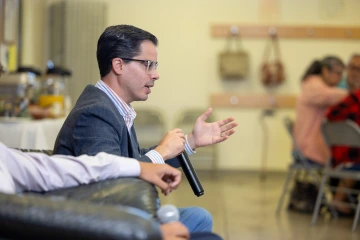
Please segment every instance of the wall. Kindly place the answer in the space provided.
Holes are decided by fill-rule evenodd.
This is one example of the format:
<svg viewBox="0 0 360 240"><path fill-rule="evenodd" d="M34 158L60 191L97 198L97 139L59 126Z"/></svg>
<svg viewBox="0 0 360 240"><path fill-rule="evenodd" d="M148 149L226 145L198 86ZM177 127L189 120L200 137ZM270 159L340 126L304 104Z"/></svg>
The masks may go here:
<svg viewBox="0 0 360 240"><path fill-rule="evenodd" d="M49 45L48 40L48 34L47 30L48 26L48 6L53 3L59 2L62 0L22 0L21 13L21 32L22 38L20 54L19 65L24 66L30 66L35 67L43 71L45 71L47 68L46 64L48 59L48 49Z"/></svg>
<svg viewBox="0 0 360 240"><path fill-rule="evenodd" d="M20 66L30 66L35 67L39 69L44 70L46 66L46 25L46 8L47 4L46 0L34 0L30 1L22 1L21 33L22 35L21 49L19 63Z"/></svg>
<svg viewBox="0 0 360 240"><path fill-rule="evenodd" d="M159 38L159 68L160 78L147 101L143 103L135 103L134 107L154 107L159 108L165 113L169 128L175 127L170 123L175 122L176 116L180 110L192 107L196 107L206 109L209 105L209 94L218 92L231 91L242 93L261 93L265 91L259 82L258 68L261 60L266 39L243 39L243 46L249 52L251 59L251 71L249 79L237 84L223 83L218 76L216 55L225 47L225 39L215 39L210 36L210 24L229 23L268 23L308 25L360 25L360 17L353 9L359 9L360 1L343 1L345 5L336 5L338 1L330 1L334 6L324 7L324 1L304 0L306 1L284 0L278 1L277 9L278 15L273 16L262 8L267 1L235 0L215 1L217 0L151 1L141 0L129 2L121 0L117 1L109 0L109 25L120 24L131 24L150 31ZM261 155L264 133L259 123L261 110L246 110L214 109L217 119L234 116L239 123L236 134L232 138L218 146L219 154L218 168L226 169L258 169L261 164ZM284 93L299 93L299 77L309 63L315 58L330 54L338 55L345 60L354 51L360 51L359 41L330 40L298 40L280 39L281 51L287 74L287 81L278 91ZM282 124L282 118L286 115L294 116L293 110L280 110L273 119L265 118L265 125L269 129L268 136L270 140L268 148L267 163L268 168L272 170L280 170L285 169L289 162L289 156L290 142Z"/></svg>
<svg viewBox="0 0 360 240"><path fill-rule="evenodd" d="M225 83L220 80L217 70L217 54L225 48L225 39L215 39L211 37L210 28L211 24L228 23L260 23L311 25L360 25L360 16L356 11L360 6L360 2L356 0L334 0L330 1L320 0L305 0L301 1L291 0L226 0L222 1L214 0L188 0L178 1L158 0L154 1L142 0L131 1L119 0L102 0L108 3L108 25L131 24L149 31L156 35L159 40L159 68L160 78L156 83L149 98L146 102L133 103L134 108L147 107L153 107L159 109L164 113L168 129L173 128L176 116L181 110L192 107L206 109L209 105L209 94L227 91L234 91L240 93L261 93L266 92L259 82L258 71L266 39L242 39L243 46L249 52L251 59L251 71L248 79L239 83ZM232 138L218 146L219 154L218 167L222 169L259 169L261 161L262 142L264 134L259 123L261 111L253 109L249 110L214 109L214 113L218 119L234 116L239 123L236 134ZM343 40L312 40L280 39L282 57L286 67L287 79L286 83L278 89L279 93L299 93L299 77L313 59L322 57L327 54L334 54L346 60L353 51L360 52L359 41ZM282 118L286 115L294 116L293 110L281 110L272 118L265 119L265 123L269 130L269 153L267 157L267 165L270 170L284 170L289 162L290 142L282 124Z"/></svg>

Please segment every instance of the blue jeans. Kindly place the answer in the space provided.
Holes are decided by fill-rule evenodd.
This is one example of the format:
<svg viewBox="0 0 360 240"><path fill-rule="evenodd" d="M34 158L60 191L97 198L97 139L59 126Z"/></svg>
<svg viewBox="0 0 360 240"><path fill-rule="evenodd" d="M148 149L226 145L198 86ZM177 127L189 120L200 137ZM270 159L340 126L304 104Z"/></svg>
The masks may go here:
<svg viewBox="0 0 360 240"><path fill-rule="evenodd" d="M180 217L179 221L187 227L190 233L199 232L211 232L212 230L212 217L210 213L206 210L202 208L198 207L188 207L186 208L178 208L180 216ZM136 208L130 207L126 207L127 211L128 211L135 215L142 217L146 219L151 219L152 217L150 214L142 210ZM125 208L121 206L120 209L121 209Z"/></svg>
<svg viewBox="0 0 360 240"><path fill-rule="evenodd" d="M344 170L353 171L360 171L360 164L356 163L354 164L353 164L350 166L342 166L343 171Z"/></svg>
<svg viewBox="0 0 360 240"><path fill-rule="evenodd" d="M222 238L216 234L208 232L202 232L198 233L191 233L190 238L190 240L222 240Z"/></svg>
<svg viewBox="0 0 360 240"><path fill-rule="evenodd" d="M190 233L199 232L211 232L213 223L212 222L212 217L210 213L206 210L202 208L198 207L188 207L186 208L177 208L179 209L180 217L180 222L184 224L188 229Z"/></svg>
<svg viewBox="0 0 360 240"><path fill-rule="evenodd" d="M324 166L311 159L305 157L304 161L310 164L311 166L316 167L324 167ZM292 152L292 156L295 161L295 162L299 162L299 163L303 162L298 155L296 151L293 150Z"/></svg>
<svg viewBox="0 0 360 240"><path fill-rule="evenodd" d="M188 207L186 208L178 208L180 215L180 222L184 224L188 229L190 233L190 240L222 240L222 238L216 234L211 233L212 227L212 217L210 213L204 209L199 207ZM124 210L124 209L129 212L135 215L149 220L153 219L150 214L142 210L136 208L120 206L119 209Z"/></svg>

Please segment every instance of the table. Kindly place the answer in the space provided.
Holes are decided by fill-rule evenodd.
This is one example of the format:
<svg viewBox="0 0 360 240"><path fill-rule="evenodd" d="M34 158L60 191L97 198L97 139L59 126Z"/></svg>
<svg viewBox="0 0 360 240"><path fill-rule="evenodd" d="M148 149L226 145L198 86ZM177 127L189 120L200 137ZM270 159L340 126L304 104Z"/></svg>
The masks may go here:
<svg viewBox="0 0 360 240"><path fill-rule="evenodd" d="M34 120L26 118L0 118L0 141L9 147L28 149L41 149L52 150L58 133L60 130L66 118L52 119Z"/></svg>

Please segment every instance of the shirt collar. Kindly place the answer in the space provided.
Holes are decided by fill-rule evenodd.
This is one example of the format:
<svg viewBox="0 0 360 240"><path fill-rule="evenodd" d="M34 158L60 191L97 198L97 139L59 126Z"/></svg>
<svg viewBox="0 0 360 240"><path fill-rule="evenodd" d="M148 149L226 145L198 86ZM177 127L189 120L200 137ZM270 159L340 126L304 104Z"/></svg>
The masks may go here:
<svg viewBox="0 0 360 240"><path fill-rule="evenodd" d="M95 87L99 88L101 90L106 94L108 95L108 96L113 102L116 106L120 113L124 118L127 117L132 118L130 119L134 120L136 116L136 113L133 107L129 104L128 104L121 98L104 82L100 79L96 84Z"/></svg>

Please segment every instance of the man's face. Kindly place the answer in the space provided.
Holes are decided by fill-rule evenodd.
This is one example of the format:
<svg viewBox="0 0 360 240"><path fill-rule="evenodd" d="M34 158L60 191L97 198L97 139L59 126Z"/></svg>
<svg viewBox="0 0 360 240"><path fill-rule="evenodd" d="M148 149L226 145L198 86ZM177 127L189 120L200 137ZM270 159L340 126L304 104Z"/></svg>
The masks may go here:
<svg viewBox="0 0 360 240"><path fill-rule="evenodd" d="M350 61L347 67L347 82L351 91L354 91L360 89L360 57L358 56L354 56Z"/></svg>
<svg viewBox="0 0 360 240"><path fill-rule="evenodd" d="M123 69L122 79L121 86L123 94L122 98L123 98L125 102L130 103L134 101L143 101L147 100L148 96L151 92L151 89L154 85L155 80L159 79L159 74L155 68L152 73L147 72L147 63L135 61L130 61L124 64ZM149 60L153 62L157 62L157 49L155 45L150 41L143 41L140 46L140 54L132 58L134 59L143 60Z"/></svg>

